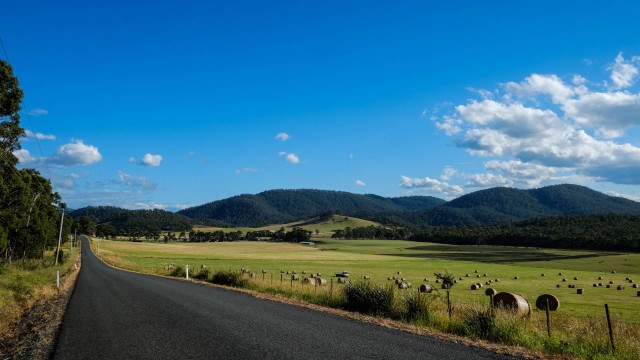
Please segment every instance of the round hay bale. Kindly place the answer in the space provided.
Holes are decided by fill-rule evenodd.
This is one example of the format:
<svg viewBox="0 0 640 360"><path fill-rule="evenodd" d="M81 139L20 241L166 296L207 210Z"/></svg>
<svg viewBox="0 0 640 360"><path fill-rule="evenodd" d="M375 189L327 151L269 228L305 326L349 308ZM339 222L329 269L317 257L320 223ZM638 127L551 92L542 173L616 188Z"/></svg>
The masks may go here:
<svg viewBox="0 0 640 360"><path fill-rule="evenodd" d="M405 278L402 278L399 280L404 281L405 281Z"/></svg>
<svg viewBox="0 0 640 360"><path fill-rule="evenodd" d="M440 283L440 279L436 279L435 283L436 281L436 283Z"/></svg>
<svg viewBox="0 0 640 360"><path fill-rule="evenodd" d="M623 290L624 288L624 286L622 285L618 285L617 288L617 290Z"/></svg>
<svg viewBox="0 0 640 360"><path fill-rule="evenodd" d="M516 311L516 313L522 316L530 316L531 312L531 307L528 301L523 296L516 294L505 292L501 292L493 296L493 303L492 303L494 307L503 307L512 309Z"/></svg>
<svg viewBox="0 0 640 360"><path fill-rule="evenodd" d="M633 283L633 281L634 280L630 279L629 278L628 283Z"/></svg>
<svg viewBox="0 0 640 360"><path fill-rule="evenodd" d="M474 270L475 273L478 273L478 270Z"/></svg>
<svg viewBox="0 0 640 360"><path fill-rule="evenodd" d="M389 276L387 280L392 280L391 276L390 278Z"/></svg>
<svg viewBox="0 0 640 360"><path fill-rule="evenodd" d="M485 295L487 296L491 296L491 295L495 296L498 293L497 290L496 290L492 288L487 288L485 291Z"/></svg>
<svg viewBox="0 0 640 360"><path fill-rule="evenodd" d="M608 282L610 283L608 284L612 284L616 283L612 280Z"/></svg>
<svg viewBox="0 0 640 360"><path fill-rule="evenodd" d="M578 277L574 277L574 280L579 280L579 278Z"/></svg>
<svg viewBox="0 0 640 360"><path fill-rule="evenodd" d="M445 290L449 288L449 286L447 284L443 283L441 285L441 289L444 289Z"/></svg>
<svg viewBox="0 0 640 360"><path fill-rule="evenodd" d="M490 285L491 283L492 282L489 281L485 282L485 285Z"/></svg>
<svg viewBox="0 0 640 360"><path fill-rule="evenodd" d="M634 283L632 286L632 288L638 288L638 284Z"/></svg>
<svg viewBox="0 0 640 360"><path fill-rule="evenodd" d="M497 278L493 281L497 282L501 281Z"/></svg>
<svg viewBox="0 0 640 360"><path fill-rule="evenodd" d="M487 277L488 276L485 272L483 275L483 277Z"/></svg>
<svg viewBox="0 0 640 360"><path fill-rule="evenodd" d="M584 289L580 288L577 289L577 294L584 294Z"/></svg>
<svg viewBox="0 0 640 360"><path fill-rule="evenodd" d="M400 270L399 272L398 270L397 274L401 274Z"/></svg>
<svg viewBox="0 0 640 360"><path fill-rule="evenodd" d="M597 284L599 287L603 286L603 282L602 284L601 282Z"/></svg>
<svg viewBox="0 0 640 360"><path fill-rule="evenodd" d="M546 274L542 273L541 276L544 277L545 275Z"/></svg>
<svg viewBox="0 0 640 360"><path fill-rule="evenodd" d="M424 278L424 281L427 282L429 281L428 278Z"/></svg>
<svg viewBox="0 0 640 360"><path fill-rule="evenodd" d="M520 278L518 276L514 276L515 281L516 280Z"/></svg>
<svg viewBox="0 0 640 360"><path fill-rule="evenodd" d="M316 280L316 284L319 286L325 286L327 284L327 280L326 279L317 277Z"/></svg>
<svg viewBox="0 0 640 360"><path fill-rule="evenodd" d="M419 288L419 292L422 293L430 293L433 291L433 287L429 284L421 284Z"/></svg>
<svg viewBox="0 0 640 360"><path fill-rule="evenodd" d="M556 287L559 288L562 286L559 284L557 284Z"/></svg>
<svg viewBox="0 0 640 360"><path fill-rule="evenodd" d="M548 299L549 306L549 310L552 311L557 311L560 307L560 303L558 298L550 294L544 294L539 296L536 300L536 308L540 310L545 310L547 301Z"/></svg>
<svg viewBox="0 0 640 360"><path fill-rule="evenodd" d="M320 273L316 273L317 278L318 277L321 277L323 275Z"/></svg>
<svg viewBox="0 0 640 360"><path fill-rule="evenodd" d="M308 277L303 279L303 284L315 285L317 284L316 279L317 278L312 278Z"/></svg>
<svg viewBox="0 0 640 360"><path fill-rule="evenodd" d="M607 283L606 288L611 288L611 286L612 285L608 284Z"/></svg>
<svg viewBox="0 0 640 360"><path fill-rule="evenodd" d="M472 284L470 288L472 289L470 290L477 290L479 287L478 288L477 284Z"/></svg>
<svg viewBox="0 0 640 360"><path fill-rule="evenodd" d="M411 282L407 282L406 285L407 283L408 288L412 288L413 287Z"/></svg>
<svg viewBox="0 0 640 360"><path fill-rule="evenodd" d="M481 278L480 277L479 273L478 275L476 275L477 278Z"/></svg>
<svg viewBox="0 0 640 360"><path fill-rule="evenodd" d="M454 280L454 284L457 284L458 282L458 280Z"/></svg>
<svg viewBox="0 0 640 360"><path fill-rule="evenodd" d="M306 274L306 271L302 271L302 274Z"/></svg>
<svg viewBox="0 0 640 360"><path fill-rule="evenodd" d="M593 286L594 287L598 287L598 284L594 283Z"/></svg>
<svg viewBox="0 0 640 360"><path fill-rule="evenodd" d="M631 278L628 277L624 279L626 280L627 281Z"/></svg>
<svg viewBox="0 0 640 360"><path fill-rule="evenodd" d="M470 274L467 273L465 276L466 277L470 277Z"/></svg>
<svg viewBox="0 0 640 360"><path fill-rule="evenodd" d="M616 271L614 270L613 269L612 274L616 274Z"/></svg>
<svg viewBox="0 0 640 360"><path fill-rule="evenodd" d="M458 277L460 278L457 280L462 281L465 279L463 277Z"/></svg>
<svg viewBox="0 0 640 360"><path fill-rule="evenodd" d="M560 276L562 276L562 272L561 272L557 274Z"/></svg>
<svg viewBox="0 0 640 360"><path fill-rule="evenodd" d="M406 289L408 288L408 284L404 282L402 282L398 284L398 289Z"/></svg>
<svg viewBox="0 0 640 360"><path fill-rule="evenodd" d="M298 273L294 270L290 272L292 273L290 274L296 274Z"/></svg>
<svg viewBox="0 0 640 360"><path fill-rule="evenodd" d="M562 281L565 282L568 280L565 278L563 278Z"/></svg>
<svg viewBox="0 0 640 360"><path fill-rule="evenodd" d="M315 278L316 276L316 275L312 273L310 276L311 278Z"/></svg>
<svg viewBox="0 0 640 360"><path fill-rule="evenodd" d="M398 278L396 278L395 281L396 284L400 284L402 281Z"/></svg>
<svg viewBox="0 0 640 360"><path fill-rule="evenodd" d="M291 274L291 280L296 281L297 281L301 278L298 277L300 276L296 274Z"/></svg>
<svg viewBox="0 0 640 360"><path fill-rule="evenodd" d="M637 292L637 297L640 297L640 291Z"/></svg>
<svg viewBox="0 0 640 360"><path fill-rule="evenodd" d="M361 277L365 280L370 280L370 276L366 275L364 275Z"/></svg>
<svg viewBox="0 0 640 360"><path fill-rule="evenodd" d="M604 277L600 276L599 275L598 280L603 280L603 278Z"/></svg>
<svg viewBox="0 0 640 360"><path fill-rule="evenodd" d="M480 283L477 283L477 285L480 289L481 288L484 286Z"/></svg>
<svg viewBox="0 0 640 360"><path fill-rule="evenodd" d="M337 284L338 283L344 284L346 281L346 279L342 278L338 278L337 280Z"/></svg>

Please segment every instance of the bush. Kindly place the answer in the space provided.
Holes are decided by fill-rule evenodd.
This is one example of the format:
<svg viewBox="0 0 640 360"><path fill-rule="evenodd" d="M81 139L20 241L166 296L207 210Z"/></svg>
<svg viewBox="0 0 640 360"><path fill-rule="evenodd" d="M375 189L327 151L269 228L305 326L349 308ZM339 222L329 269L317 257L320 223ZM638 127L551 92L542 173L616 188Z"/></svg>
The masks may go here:
<svg viewBox="0 0 640 360"><path fill-rule="evenodd" d="M185 271L183 267L178 265L171 271L169 275L175 277L185 277L186 275Z"/></svg>
<svg viewBox="0 0 640 360"><path fill-rule="evenodd" d="M516 343L522 332L522 325L523 319L516 315L514 311L507 309L493 309L492 312L486 308L482 307L473 307L466 312L463 321L464 327L466 334L499 343L512 344Z"/></svg>
<svg viewBox="0 0 640 360"><path fill-rule="evenodd" d="M238 287L245 287L248 283L247 279L243 277L243 275L240 271L226 270L217 270L213 275L211 281L212 283L222 285Z"/></svg>
<svg viewBox="0 0 640 360"><path fill-rule="evenodd" d="M391 316L392 312L395 295L394 287L391 285L382 285L378 284L374 285L367 281L359 281L355 282L348 282L343 289L343 293L346 301L345 305L345 309L373 315Z"/></svg>
<svg viewBox="0 0 640 360"><path fill-rule="evenodd" d="M403 300L405 308L405 319L408 321L416 321L425 324L429 324L432 319L432 315L430 308L430 304L434 297L430 295L417 292L410 292L402 298Z"/></svg>
<svg viewBox="0 0 640 360"><path fill-rule="evenodd" d="M210 271L208 268L204 267L200 268L199 272L194 275L193 276L194 279L200 280L207 281L210 275Z"/></svg>

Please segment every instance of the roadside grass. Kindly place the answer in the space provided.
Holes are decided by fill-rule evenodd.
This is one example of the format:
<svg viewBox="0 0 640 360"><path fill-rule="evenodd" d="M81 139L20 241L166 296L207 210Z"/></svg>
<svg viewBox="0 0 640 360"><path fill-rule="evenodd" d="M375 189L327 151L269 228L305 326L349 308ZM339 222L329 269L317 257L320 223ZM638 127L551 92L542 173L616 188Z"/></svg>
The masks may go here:
<svg viewBox="0 0 640 360"><path fill-rule="evenodd" d="M76 247L70 254L68 247L63 253L63 261L54 266L55 255L53 251L47 251L43 259L31 260L15 260L10 264L6 261L0 261L0 338L6 338L24 313L28 311L37 301L55 297L58 293L56 286L56 272L60 270L61 278L73 269L74 260L79 253Z"/></svg>
<svg viewBox="0 0 640 360"><path fill-rule="evenodd" d="M639 254L627 254L543 249L505 249L501 247L482 247L482 254L494 259L492 263L467 260L444 259L441 254L479 252L477 247L464 248L402 241L376 241L327 240L316 246L260 242L212 243L170 243L166 244L118 242L93 239L94 243L100 242L100 253L104 260L119 267L157 274L169 274L169 267L190 265L194 278L203 264L213 274L219 271L238 271L242 268L247 269L242 287L257 291L306 301L315 304L381 315L420 326L426 326L440 331L522 347L541 352L590 359L611 359L604 307L607 302L612 310L617 359L640 359L640 298L630 286L620 291L591 285L602 275L602 282L612 280L619 285L627 277L638 277L640 262ZM488 315L489 298L484 295L485 288L470 291L471 283L501 279L488 286L498 290L521 294L533 304L538 295L550 292L561 300L561 310L551 314L552 336L547 337L545 311L534 310L530 318L523 319L507 312L495 311L493 318ZM348 270L354 283L375 290L378 285L392 289L393 296L392 305L382 312L352 305L345 291L345 285L336 283L335 273ZM451 290L451 298L454 308L450 321L442 295L418 294L415 289L426 279L436 288L434 273L445 269L461 279ZM295 271L302 279L316 273L327 279L327 285L315 287L291 280L288 272ZM403 277L414 285L414 289L400 290L393 287L391 277ZM627 272L591 271L594 259ZM567 284L575 284L585 290L585 295L579 295ZM545 255L552 261L554 268L543 268ZM520 263L518 253L529 260ZM369 276L372 280L360 281L363 275Z"/></svg>

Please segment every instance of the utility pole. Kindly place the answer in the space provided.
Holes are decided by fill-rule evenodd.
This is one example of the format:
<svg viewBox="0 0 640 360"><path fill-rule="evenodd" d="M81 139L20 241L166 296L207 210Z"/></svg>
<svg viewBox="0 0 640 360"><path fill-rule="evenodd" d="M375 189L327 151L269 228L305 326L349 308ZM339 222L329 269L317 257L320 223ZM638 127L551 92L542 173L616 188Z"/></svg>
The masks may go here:
<svg viewBox="0 0 640 360"><path fill-rule="evenodd" d="M61 243L61 237L63 225L64 217L64 208L62 208L61 223L60 227L58 244L56 252L55 264L53 265L57 265L58 261L58 257Z"/></svg>

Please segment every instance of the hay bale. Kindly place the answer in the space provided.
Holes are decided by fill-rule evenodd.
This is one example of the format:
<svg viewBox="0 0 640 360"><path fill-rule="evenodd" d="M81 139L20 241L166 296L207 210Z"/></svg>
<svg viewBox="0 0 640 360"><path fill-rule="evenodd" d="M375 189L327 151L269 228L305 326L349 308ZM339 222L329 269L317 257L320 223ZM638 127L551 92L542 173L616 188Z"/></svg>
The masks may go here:
<svg viewBox="0 0 640 360"><path fill-rule="evenodd" d="M407 283L408 288L412 288L413 287L411 282L407 282L406 285Z"/></svg>
<svg viewBox="0 0 640 360"><path fill-rule="evenodd" d="M467 273L465 276L466 277L470 277L470 274Z"/></svg>
<svg viewBox="0 0 640 360"><path fill-rule="evenodd" d="M599 287L603 286L603 282L602 284L601 282L597 284Z"/></svg>
<svg viewBox="0 0 640 360"><path fill-rule="evenodd" d="M638 284L634 283L632 286L632 288L638 288Z"/></svg>
<svg viewBox="0 0 640 360"><path fill-rule="evenodd" d="M616 274L616 271L614 270L613 269L612 274Z"/></svg>
<svg viewBox="0 0 640 360"><path fill-rule="evenodd" d="M556 287L559 288L562 286L559 284L557 284Z"/></svg>
<svg viewBox="0 0 640 360"><path fill-rule="evenodd" d="M600 276L599 275L598 280L603 280L603 278L604 277Z"/></svg>
<svg viewBox="0 0 640 360"><path fill-rule="evenodd" d="M302 274L306 274L306 271L302 271Z"/></svg>
<svg viewBox="0 0 640 360"><path fill-rule="evenodd" d="M484 286L480 283L477 283L477 285L480 289L481 288Z"/></svg>
<svg viewBox="0 0 640 360"><path fill-rule="evenodd" d="M433 291L433 287L429 284L421 284L418 290L419 290L420 293L430 293Z"/></svg>
<svg viewBox="0 0 640 360"><path fill-rule="evenodd" d="M296 281L300 280L299 279L299 275L295 274L291 274L291 280Z"/></svg>
<svg viewBox="0 0 640 360"><path fill-rule="evenodd" d="M460 278L457 280L462 281L465 279L463 277L458 277Z"/></svg>
<svg viewBox="0 0 640 360"><path fill-rule="evenodd" d="M501 281L497 278L493 281L497 282Z"/></svg>
<svg viewBox="0 0 640 360"><path fill-rule="evenodd" d="M594 287L598 287L598 284L594 283L593 286Z"/></svg>
<svg viewBox="0 0 640 360"><path fill-rule="evenodd" d="M485 295L490 296L494 296L498 293L497 290L496 290L492 288L487 288L485 291Z"/></svg>
<svg viewBox="0 0 640 360"><path fill-rule="evenodd" d="M544 277L545 275L546 274L542 273L541 276Z"/></svg>
<svg viewBox="0 0 640 360"><path fill-rule="evenodd" d="M637 292L637 297L640 297L640 291Z"/></svg>
<svg viewBox="0 0 640 360"><path fill-rule="evenodd" d="M457 284L458 282L458 280L454 280L454 284Z"/></svg>
<svg viewBox="0 0 640 360"><path fill-rule="evenodd" d="M316 273L317 278L318 277L321 277L323 275L320 273Z"/></svg>
<svg viewBox="0 0 640 360"><path fill-rule="evenodd" d="M338 278L337 281L337 283L343 284L346 283L346 279L344 278Z"/></svg>
<svg viewBox="0 0 640 360"><path fill-rule="evenodd" d="M401 273L402 272L398 271L397 274L400 275Z"/></svg>
<svg viewBox="0 0 640 360"><path fill-rule="evenodd" d="M435 283L436 281L436 283L440 283L440 279L436 279Z"/></svg>
<svg viewBox="0 0 640 360"><path fill-rule="evenodd" d="M400 284L402 281L398 278L396 278L395 281L396 284Z"/></svg>
<svg viewBox="0 0 640 360"><path fill-rule="evenodd" d="M574 277L574 281L575 279L576 281L580 279L578 277Z"/></svg>
<svg viewBox="0 0 640 360"><path fill-rule="evenodd" d="M312 278L308 277L303 279L303 284L308 284L314 286L316 285L316 278Z"/></svg>
<svg viewBox="0 0 640 360"><path fill-rule="evenodd" d="M607 283L606 288L611 288L611 286L612 285L608 284Z"/></svg>
<svg viewBox="0 0 640 360"><path fill-rule="evenodd" d="M545 310L547 301L548 299L549 306L549 310L551 311L555 311L559 310L560 306L560 303L558 298L550 294L544 294L539 296L536 300L536 308L540 310Z"/></svg>
<svg viewBox="0 0 640 360"><path fill-rule="evenodd" d="M577 289L577 294L584 294L584 289L580 288Z"/></svg>
<svg viewBox="0 0 640 360"><path fill-rule="evenodd" d="M389 281L393 279L390 277L389 276L387 280L389 280Z"/></svg>
<svg viewBox="0 0 640 360"><path fill-rule="evenodd" d="M409 287L407 283L406 282L402 282L398 284L398 289L407 289Z"/></svg>
<svg viewBox="0 0 640 360"><path fill-rule="evenodd" d="M530 316L531 312L531 307L528 301L523 296L516 294L505 292L501 292L495 295L494 294L492 305L495 307L503 307L512 309L516 311L516 313L522 316Z"/></svg>
<svg viewBox="0 0 640 360"><path fill-rule="evenodd" d="M631 284L634 282L631 278L630 280L629 278L628 283L632 283Z"/></svg>
<svg viewBox="0 0 640 360"><path fill-rule="evenodd" d="M370 280L370 276L366 275L364 275L361 277L365 280Z"/></svg>
<svg viewBox="0 0 640 360"><path fill-rule="evenodd" d="M472 284L470 287L471 290L476 290L480 288L476 285L478 284Z"/></svg>
<svg viewBox="0 0 640 360"><path fill-rule="evenodd" d="M608 282L610 283L608 284L612 284L616 283L612 280Z"/></svg>
<svg viewBox="0 0 640 360"><path fill-rule="evenodd" d="M487 277L488 276L485 272L483 275L483 277Z"/></svg>
<svg viewBox="0 0 640 360"><path fill-rule="evenodd" d="M317 278L315 278L316 280L316 284L319 286L326 286L327 282L328 281L324 278L315 277Z"/></svg>
<svg viewBox="0 0 640 360"><path fill-rule="evenodd" d="M568 280L565 278L563 278L562 281L565 282Z"/></svg>
<svg viewBox="0 0 640 360"><path fill-rule="evenodd" d="M631 278L628 277L624 279L626 280L627 281Z"/></svg>
<svg viewBox="0 0 640 360"><path fill-rule="evenodd" d="M480 277L479 273L478 275L476 275L477 278L481 278Z"/></svg>
<svg viewBox="0 0 640 360"><path fill-rule="evenodd" d="M518 276L514 276L515 281L516 280L520 278Z"/></svg>
<svg viewBox="0 0 640 360"><path fill-rule="evenodd" d="M558 276L562 276L562 272L560 272L559 271Z"/></svg>
<svg viewBox="0 0 640 360"><path fill-rule="evenodd" d="M475 273L478 273L478 270L474 270Z"/></svg>
<svg viewBox="0 0 640 360"><path fill-rule="evenodd" d="M316 275L312 273L311 275L310 273L310 277L312 278L316 278Z"/></svg>
<svg viewBox="0 0 640 360"><path fill-rule="evenodd" d="M623 290L624 288L624 286L622 285L618 285L617 288L617 290Z"/></svg>
<svg viewBox="0 0 640 360"><path fill-rule="evenodd" d="M400 278L401 281L405 281L405 278Z"/></svg>

